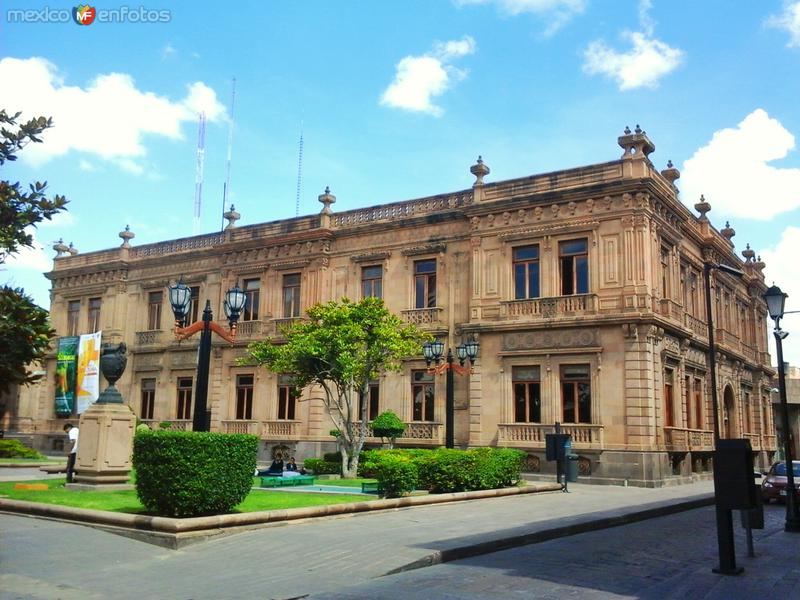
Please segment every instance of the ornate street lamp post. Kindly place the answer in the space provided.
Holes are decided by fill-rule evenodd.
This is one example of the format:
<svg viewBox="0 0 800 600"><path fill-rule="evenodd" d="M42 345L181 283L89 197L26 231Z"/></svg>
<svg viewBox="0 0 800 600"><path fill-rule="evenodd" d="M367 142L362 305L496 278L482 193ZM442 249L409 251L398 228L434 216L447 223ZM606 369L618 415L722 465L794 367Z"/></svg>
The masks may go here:
<svg viewBox="0 0 800 600"><path fill-rule="evenodd" d="M234 344L237 320L246 303L246 294L236 285L225 293L224 310L229 322L229 331L226 331L213 320L210 300L207 300L201 320L186 326L191 299L191 291L181 280L174 285L168 287L170 303L175 317L175 326L174 333L177 340L184 340L200 330L201 334L198 356L197 379L193 417L193 431L210 431L210 415L207 409L208 381L210 364L211 338L212 331L230 343Z"/></svg>
<svg viewBox="0 0 800 600"><path fill-rule="evenodd" d="M789 333L780 329L780 321L784 315L785 300L788 296L779 287L772 285L763 296L767 304L768 311L775 324L774 333L776 344L778 367L779 395L781 410L781 423L783 431L784 457L786 469L787 484L786 493L786 511L785 532L800 532L800 516L798 512L794 474L792 447L790 439L789 419L786 392L785 370L784 368L782 343Z"/></svg>
<svg viewBox="0 0 800 600"><path fill-rule="evenodd" d="M445 370L447 374L446 381L446 417L445 422L446 448L454 448L454 371L461 375L470 374L479 350L479 343L471 337L466 343L458 346L455 350L459 360L459 365L454 364L452 349L448 348L445 362L439 365L444 351L444 343L438 340L423 344L423 352L429 372L435 374L440 374ZM470 361L470 369L463 368L466 360ZM437 365L431 368L431 363Z"/></svg>

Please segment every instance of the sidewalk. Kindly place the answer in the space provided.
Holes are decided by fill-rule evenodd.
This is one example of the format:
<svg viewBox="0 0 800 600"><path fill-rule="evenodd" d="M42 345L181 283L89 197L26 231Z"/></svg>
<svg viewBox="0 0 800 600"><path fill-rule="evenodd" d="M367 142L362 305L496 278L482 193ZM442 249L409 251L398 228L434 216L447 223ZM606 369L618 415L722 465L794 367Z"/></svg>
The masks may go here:
<svg viewBox="0 0 800 600"><path fill-rule="evenodd" d="M518 539L554 529L594 523L601 519L619 519L648 508L660 510L686 500L707 501L711 491L710 481L655 490L574 484L569 494L557 492L436 505L287 524L225 537L175 551L164 549L83 526L0 514L3 542L0 551L0 598L88 598L145 599L293 598L314 593L331 592L367 582L391 572L439 560L470 548L488 551L500 547L513 537ZM428 569L401 574L416 578Z"/></svg>

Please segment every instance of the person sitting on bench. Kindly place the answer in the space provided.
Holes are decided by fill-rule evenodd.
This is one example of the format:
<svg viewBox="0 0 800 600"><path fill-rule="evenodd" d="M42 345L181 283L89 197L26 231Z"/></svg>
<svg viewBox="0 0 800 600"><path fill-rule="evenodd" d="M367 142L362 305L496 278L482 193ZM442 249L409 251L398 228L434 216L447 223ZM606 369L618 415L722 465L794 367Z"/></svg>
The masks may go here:
<svg viewBox="0 0 800 600"><path fill-rule="evenodd" d="M283 471L284 465L281 454L277 454L275 458L270 466L267 470L259 471L258 476L283 476Z"/></svg>

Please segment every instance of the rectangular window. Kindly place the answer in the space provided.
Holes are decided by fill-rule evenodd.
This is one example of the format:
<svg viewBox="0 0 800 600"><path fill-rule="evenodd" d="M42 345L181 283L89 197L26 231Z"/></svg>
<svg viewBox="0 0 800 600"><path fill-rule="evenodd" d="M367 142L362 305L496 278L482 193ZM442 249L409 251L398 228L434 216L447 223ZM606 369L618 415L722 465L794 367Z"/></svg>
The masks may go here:
<svg viewBox="0 0 800 600"><path fill-rule="evenodd" d="M538 298L540 295L540 288L539 249L538 245L534 245L515 248L513 249L513 264L515 295L515 299Z"/></svg>
<svg viewBox="0 0 800 600"><path fill-rule="evenodd" d="M674 414L674 401L673 378L673 371L669 369L666 369L664 375L664 427L674 427L675 423Z"/></svg>
<svg viewBox="0 0 800 600"><path fill-rule="evenodd" d="M284 318L300 317L300 294L301 274L283 275L283 314Z"/></svg>
<svg viewBox="0 0 800 600"><path fill-rule="evenodd" d="M253 390L254 376L250 374L246 375L237 375L236 380L236 419L243 420L252 420Z"/></svg>
<svg viewBox="0 0 800 600"><path fill-rule="evenodd" d="M692 316L698 317L699 305L698 278L697 274L693 272L689 278L690 295L689 302L689 311Z"/></svg>
<svg viewBox="0 0 800 600"><path fill-rule="evenodd" d="M81 303L80 300L68 301L67 314L67 335L72 336L78 335L80 308Z"/></svg>
<svg viewBox="0 0 800 600"><path fill-rule="evenodd" d="M373 297L378 298L382 298L382 266L371 266L362 268L361 286L362 290L362 298Z"/></svg>
<svg viewBox="0 0 800 600"><path fill-rule="evenodd" d="M192 389L193 379L190 377L179 377L177 380L177 413L176 418L187 420L192 418Z"/></svg>
<svg viewBox="0 0 800 600"><path fill-rule="evenodd" d="M561 295L587 294L589 290L588 263L588 243L587 239L559 242L559 252L561 283Z"/></svg>
<svg viewBox="0 0 800 600"><path fill-rule="evenodd" d="M662 247L660 255L661 271L661 298L670 298L669 273L669 249Z"/></svg>
<svg viewBox="0 0 800 600"><path fill-rule="evenodd" d="M100 330L101 298L90 298L88 302L88 310L89 332L96 332Z"/></svg>
<svg viewBox="0 0 800 600"><path fill-rule="evenodd" d="M683 392L686 404L686 425L688 429L697 428L693 422L694 414L692 410L692 403L693 399L691 387L692 378L685 375Z"/></svg>
<svg viewBox="0 0 800 600"><path fill-rule="evenodd" d="M367 418L368 421L373 421L379 414L379 381L370 381L369 383L367 395L368 399ZM358 420L360 420L363 413L363 397L359 409Z"/></svg>
<svg viewBox="0 0 800 600"><path fill-rule="evenodd" d="M541 423L541 404L540 371L539 366L526 366L524 367L513 367L512 374L514 393L514 404L515 422L524 422Z"/></svg>
<svg viewBox="0 0 800 600"><path fill-rule="evenodd" d="M749 392L743 392L744 421L743 428L743 433L749 433L753 432L752 421L751 396Z"/></svg>
<svg viewBox="0 0 800 600"><path fill-rule="evenodd" d="M415 291L415 308L431 308L436 306L436 259L414 261Z"/></svg>
<svg viewBox="0 0 800 600"><path fill-rule="evenodd" d="M158 330L161 326L161 315L163 300L163 292L159 291L149 292L148 297L148 330Z"/></svg>
<svg viewBox="0 0 800 600"><path fill-rule="evenodd" d="M563 415L563 423L592 423L590 376L589 365L563 365L561 369L561 380Z"/></svg>
<svg viewBox="0 0 800 600"><path fill-rule="evenodd" d="M767 404L765 399L762 406L762 435L770 435L770 426L768 418L768 409Z"/></svg>
<svg viewBox="0 0 800 600"><path fill-rule="evenodd" d="M199 286L191 286L190 289L190 304L187 319L188 317L189 324L199 321L199 293L200 289Z"/></svg>
<svg viewBox="0 0 800 600"><path fill-rule="evenodd" d="M694 397L695 421L695 428L699 429L703 429L704 425L703 412L703 404L702 381L700 378L695 378L694 381L693 391Z"/></svg>
<svg viewBox="0 0 800 600"><path fill-rule="evenodd" d="M279 375L278 384L278 413L277 418L280 420L294 420L296 412L297 389L293 386L292 375Z"/></svg>
<svg viewBox="0 0 800 600"><path fill-rule="evenodd" d="M145 420L149 419L153 419L156 387L156 379L151 378L141 380L141 401L140 418Z"/></svg>
<svg viewBox="0 0 800 600"><path fill-rule="evenodd" d="M261 279L245 279L243 283L246 300L245 307L242 313L241 321L254 321L259 319L260 287Z"/></svg>
<svg viewBox="0 0 800 600"><path fill-rule="evenodd" d="M427 421L432 422L434 419L434 396L435 384L434 375L424 370L414 370L412 373L412 394L413 402L412 421Z"/></svg>

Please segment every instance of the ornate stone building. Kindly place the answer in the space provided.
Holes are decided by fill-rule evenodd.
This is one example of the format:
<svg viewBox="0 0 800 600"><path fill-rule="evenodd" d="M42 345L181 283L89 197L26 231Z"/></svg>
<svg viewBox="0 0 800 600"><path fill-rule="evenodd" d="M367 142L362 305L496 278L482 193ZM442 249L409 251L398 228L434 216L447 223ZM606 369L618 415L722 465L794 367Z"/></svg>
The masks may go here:
<svg viewBox="0 0 800 600"><path fill-rule="evenodd" d="M745 272L741 279L713 270L712 281L722 436L749 438L759 463L766 464L775 448L769 392L770 376L762 264L749 249L736 256L729 226L718 232L706 218L711 206L701 199L696 217L677 198L678 171L670 165L660 173L648 158L655 146L638 127L617 139L624 155L610 162L494 183L483 181L490 169L480 160L470 169L476 179L468 190L342 212L333 211L334 198L326 188L321 214L247 226L235 226L240 215L231 209L224 232L138 246L130 243L133 233L124 230L122 247L82 254L57 256L52 273L52 320L60 336L102 329L105 341L125 340L130 350L129 368L117 386L143 421L155 424L168 420L177 428L190 428L198 340L175 341L166 286L180 277L193 289L193 320L207 298L221 322L223 293L238 282L250 298L233 347L215 340L212 356L209 397L213 431L257 433L264 441L263 454L285 446L300 459L334 448L330 422L313 393L295 397L285 377L236 363L250 341L278 336L280 324L302 317L309 305L343 297L382 296L391 311L429 331L453 347L471 335L480 341L480 354L471 375L455 377L455 439L458 446L507 446L527 450L530 471L553 471L544 458L544 437L558 421L572 437L582 474L598 482L656 486L701 476L709 470L713 433L703 272L704 262L724 262ZM443 443L445 379L428 374L422 357L409 357L401 373L384 375L374 383L370 399L370 416L391 408L409 425L402 445L437 446ZM17 422L19 430L41 435L60 433L62 423L53 415L54 359L49 359L44 384L22 391Z"/></svg>

